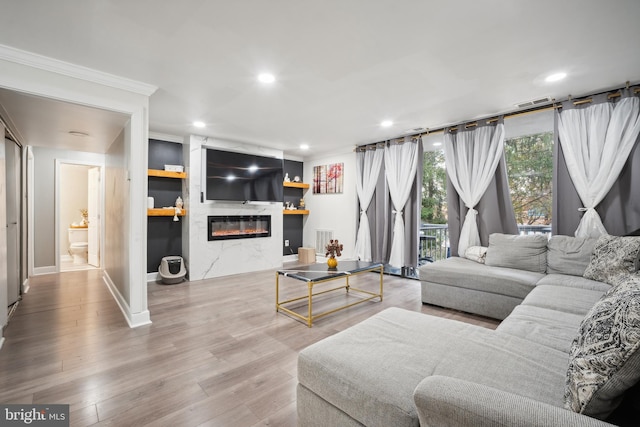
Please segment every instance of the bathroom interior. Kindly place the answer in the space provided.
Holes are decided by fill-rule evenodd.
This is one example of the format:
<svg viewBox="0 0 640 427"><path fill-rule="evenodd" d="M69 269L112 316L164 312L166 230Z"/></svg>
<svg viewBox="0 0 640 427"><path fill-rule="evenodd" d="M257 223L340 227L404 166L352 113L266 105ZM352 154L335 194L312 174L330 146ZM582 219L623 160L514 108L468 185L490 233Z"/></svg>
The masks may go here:
<svg viewBox="0 0 640 427"><path fill-rule="evenodd" d="M92 165L61 163L59 174L59 218L58 222L59 234L60 272L100 268L99 240L94 233L99 233L99 202L100 198L98 188L100 168ZM92 232L94 237L89 237Z"/></svg>

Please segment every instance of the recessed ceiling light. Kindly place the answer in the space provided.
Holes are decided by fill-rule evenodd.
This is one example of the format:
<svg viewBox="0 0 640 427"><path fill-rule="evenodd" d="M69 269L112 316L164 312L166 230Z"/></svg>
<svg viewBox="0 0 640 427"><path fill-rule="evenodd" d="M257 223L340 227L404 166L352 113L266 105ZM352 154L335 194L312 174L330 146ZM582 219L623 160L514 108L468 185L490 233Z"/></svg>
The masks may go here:
<svg viewBox="0 0 640 427"><path fill-rule="evenodd" d="M252 172L256 172L258 170L258 166L254 164L254 165L249 166L248 171L254 173Z"/></svg>
<svg viewBox="0 0 640 427"><path fill-rule="evenodd" d="M301 150L307 150L309 149L309 145L307 144L301 144L300 147Z"/></svg>
<svg viewBox="0 0 640 427"><path fill-rule="evenodd" d="M69 131L68 133L73 136L78 137L82 137L82 138L90 136L89 135L89 134L85 132L79 131Z"/></svg>
<svg viewBox="0 0 640 427"><path fill-rule="evenodd" d="M230 176L229 174L226 178L227 181L234 181L236 177L235 176L230 174Z"/></svg>
<svg viewBox="0 0 640 427"><path fill-rule="evenodd" d="M550 75L545 78L545 81L550 83L559 81L563 79L567 76L567 74L563 72L558 72L560 73L555 73Z"/></svg>
<svg viewBox="0 0 640 427"><path fill-rule="evenodd" d="M441 146L442 144L442 142L435 142L431 145L436 146Z"/></svg>
<svg viewBox="0 0 640 427"><path fill-rule="evenodd" d="M193 124L194 127L201 128L203 128L207 125L204 122L200 121L194 121Z"/></svg>
<svg viewBox="0 0 640 427"><path fill-rule="evenodd" d="M258 76L258 80L262 83L270 84L271 83L275 82L275 77L273 74L267 73L263 73Z"/></svg>
<svg viewBox="0 0 640 427"><path fill-rule="evenodd" d="M393 125L393 121L389 120L385 120L380 123L380 126L385 127L389 127Z"/></svg>

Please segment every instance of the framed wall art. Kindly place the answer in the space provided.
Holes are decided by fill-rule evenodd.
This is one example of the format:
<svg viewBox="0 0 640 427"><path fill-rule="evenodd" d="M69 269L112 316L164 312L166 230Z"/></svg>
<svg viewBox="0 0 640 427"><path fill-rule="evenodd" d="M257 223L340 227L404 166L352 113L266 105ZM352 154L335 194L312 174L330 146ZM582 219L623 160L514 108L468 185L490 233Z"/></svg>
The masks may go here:
<svg viewBox="0 0 640 427"><path fill-rule="evenodd" d="M343 193L343 173L344 163L334 163L329 165L314 166L313 183L313 194L324 194Z"/></svg>

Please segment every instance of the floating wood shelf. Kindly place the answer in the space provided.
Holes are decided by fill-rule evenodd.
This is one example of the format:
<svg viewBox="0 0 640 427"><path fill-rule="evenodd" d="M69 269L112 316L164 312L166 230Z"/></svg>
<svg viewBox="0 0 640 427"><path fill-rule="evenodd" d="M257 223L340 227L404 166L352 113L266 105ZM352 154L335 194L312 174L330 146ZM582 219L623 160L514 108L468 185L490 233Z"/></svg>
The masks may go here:
<svg viewBox="0 0 640 427"><path fill-rule="evenodd" d="M288 182L283 182L283 186L286 187L299 188L303 189L307 189L309 188L309 184L308 183Z"/></svg>
<svg viewBox="0 0 640 427"><path fill-rule="evenodd" d="M286 209L282 211L284 215L307 215L309 214L309 210L300 210L302 209L294 210L288 210Z"/></svg>
<svg viewBox="0 0 640 427"><path fill-rule="evenodd" d="M186 172L177 172L161 170L152 169L148 169L148 176L157 177L172 178L185 179L187 176Z"/></svg>
<svg viewBox="0 0 640 427"><path fill-rule="evenodd" d="M147 215L150 216L171 216L171 217L175 215L175 209L173 208L163 209L165 208L155 208L153 209L147 209ZM177 215L179 216L183 216L187 214L186 209L182 209L182 213Z"/></svg>

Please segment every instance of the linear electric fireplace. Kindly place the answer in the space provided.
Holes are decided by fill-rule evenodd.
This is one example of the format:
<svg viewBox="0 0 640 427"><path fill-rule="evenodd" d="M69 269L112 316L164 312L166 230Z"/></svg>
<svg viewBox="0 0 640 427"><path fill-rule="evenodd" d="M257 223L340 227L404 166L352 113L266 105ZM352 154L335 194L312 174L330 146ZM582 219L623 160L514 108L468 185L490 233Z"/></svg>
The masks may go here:
<svg viewBox="0 0 640 427"><path fill-rule="evenodd" d="M271 216L267 215L238 216L236 215L225 215L223 216L208 216L208 241L219 240L240 239L246 238L271 237Z"/></svg>

